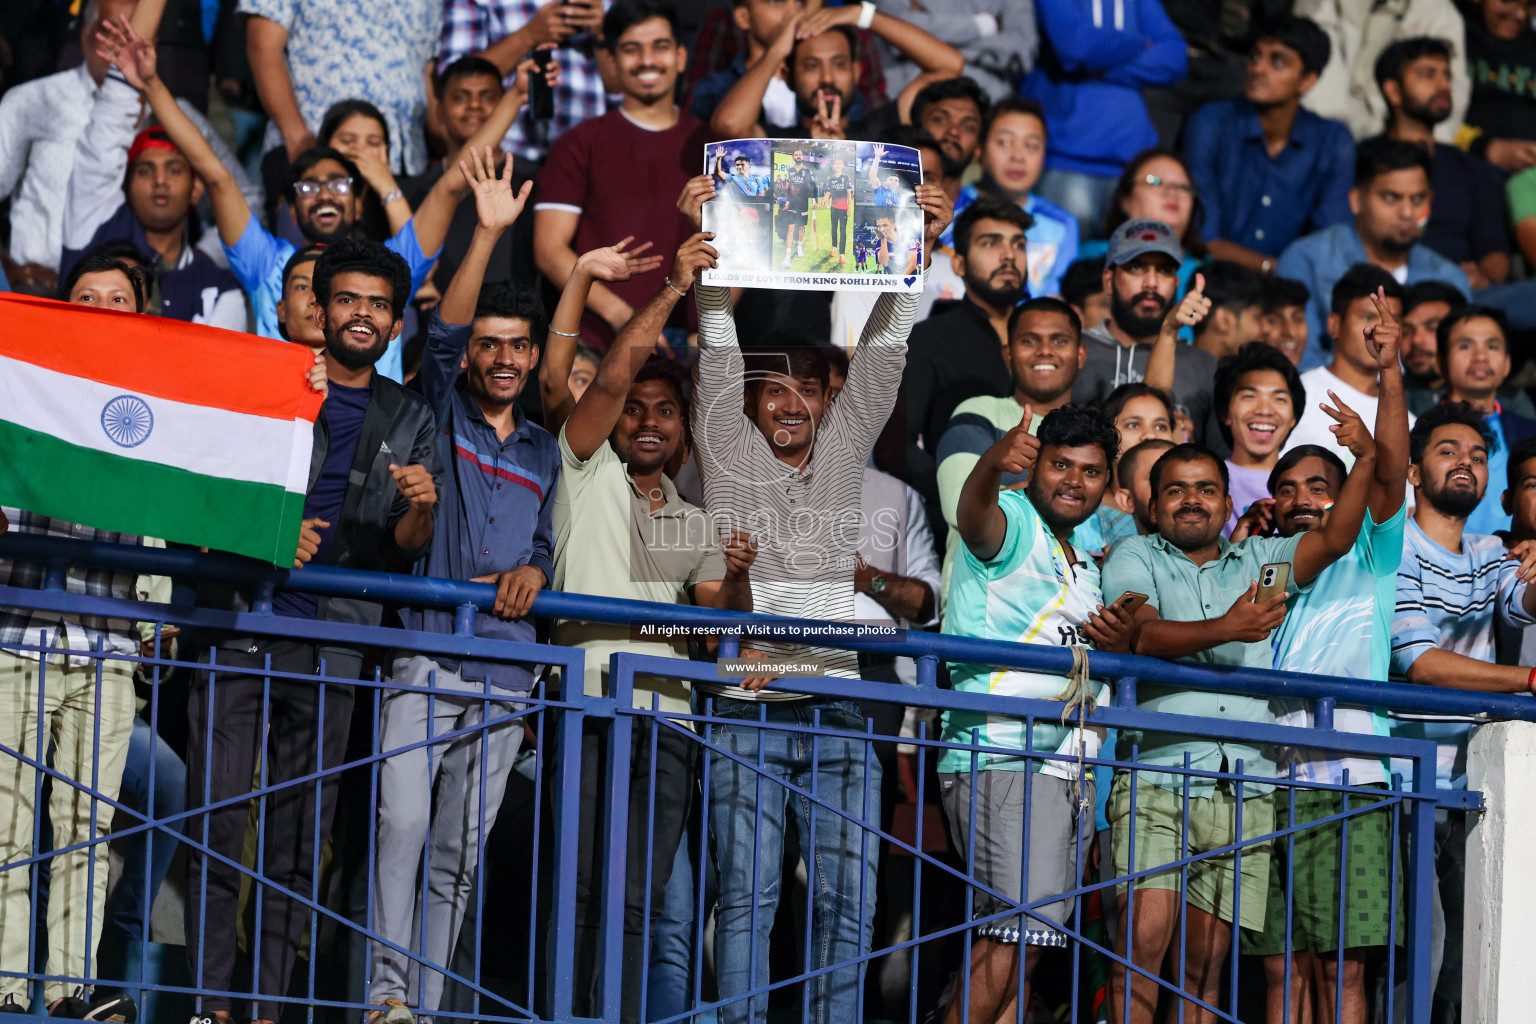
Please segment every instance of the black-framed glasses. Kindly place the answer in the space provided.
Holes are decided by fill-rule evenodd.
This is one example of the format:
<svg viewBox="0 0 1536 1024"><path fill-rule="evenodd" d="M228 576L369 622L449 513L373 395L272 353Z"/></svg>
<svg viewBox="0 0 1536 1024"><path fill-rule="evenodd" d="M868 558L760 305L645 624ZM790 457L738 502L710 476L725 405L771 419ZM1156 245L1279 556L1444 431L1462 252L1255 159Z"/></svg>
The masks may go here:
<svg viewBox="0 0 1536 1024"><path fill-rule="evenodd" d="M294 183L294 190L297 196L302 196L306 197L318 195L323 191L328 192L335 196L342 197L349 195L353 187L353 178L341 176L321 180L301 179Z"/></svg>
<svg viewBox="0 0 1536 1024"><path fill-rule="evenodd" d="M1196 187L1191 183L1167 182L1158 175L1148 174L1141 179L1144 183L1150 186L1192 197L1196 194Z"/></svg>

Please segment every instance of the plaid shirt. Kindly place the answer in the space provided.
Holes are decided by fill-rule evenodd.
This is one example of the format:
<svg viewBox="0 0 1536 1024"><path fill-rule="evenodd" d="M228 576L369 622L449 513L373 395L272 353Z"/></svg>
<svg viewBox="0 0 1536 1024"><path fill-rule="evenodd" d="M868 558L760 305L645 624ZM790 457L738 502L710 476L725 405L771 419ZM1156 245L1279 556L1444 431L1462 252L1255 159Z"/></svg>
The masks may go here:
<svg viewBox="0 0 1536 1024"><path fill-rule="evenodd" d="M517 155L533 161L542 161L555 140L575 125L606 113L609 104L593 53L596 43L585 33L566 39L555 52L561 78L555 94L553 119L545 123L531 117L531 103L521 112L504 138L504 147ZM543 5L561 0L445 0L442 38L438 66L440 71L461 57L482 51L526 25ZM509 87L513 77L508 76L506 83Z"/></svg>
<svg viewBox="0 0 1536 1024"><path fill-rule="evenodd" d="M18 657L39 660L39 653L13 650L18 645L44 646L51 643L81 651L95 650L99 638L104 651L122 654L137 654L140 639L131 620L0 607L0 648ZM4 510L14 532L111 543L139 544L144 541L136 535L107 532L57 519L8 508ZM111 571L70 566L66 579L66 591L71 594L129 600L135 599L138 574L130 570ZM42 563L0 560L0 585L26 589L43 589L46 568ZM68 660L72 666L86 666L91 659L74 655Z"/></svg>

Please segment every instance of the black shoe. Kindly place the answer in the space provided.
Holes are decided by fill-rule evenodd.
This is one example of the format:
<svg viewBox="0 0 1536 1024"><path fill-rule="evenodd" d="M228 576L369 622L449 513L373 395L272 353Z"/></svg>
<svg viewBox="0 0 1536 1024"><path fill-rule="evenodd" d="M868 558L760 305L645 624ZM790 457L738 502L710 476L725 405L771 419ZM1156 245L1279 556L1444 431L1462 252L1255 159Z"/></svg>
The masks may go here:
<svg viewBox="0 0 1536 1024"><path fill-rule="evenodd" d="M3 1004L0 1004L0 1013L7 1014L19 1014L26 1015L28 1011L16 1002L13 996L7 996Z"/></svg>
<svg viewBox="0 0 1536 1024"><path fill-rule="evenodd" d="M123 993L118 993L99 997L93 1001L82 1016L84 1020L107 1022L116 1022L116 1024L133 1024L137 1018L136 1003L132 997Z"/></svg>
<svg viewBox="0 0 1536 1024"><path fill-rule="evenodd" d="M50 1010L48 1016L52 1018L84 1019L89 1006L82 999L74 996L68 996L59 1000Z"/></svg>

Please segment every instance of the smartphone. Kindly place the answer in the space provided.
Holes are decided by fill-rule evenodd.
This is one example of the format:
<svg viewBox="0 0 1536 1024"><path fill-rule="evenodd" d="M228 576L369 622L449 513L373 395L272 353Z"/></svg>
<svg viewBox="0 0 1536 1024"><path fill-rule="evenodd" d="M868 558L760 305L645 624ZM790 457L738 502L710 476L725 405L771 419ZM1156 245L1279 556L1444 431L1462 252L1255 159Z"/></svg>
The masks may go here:
<svg viewBox="0 0 1536 1024"><path fill-rule="evenodd" d="M530 82L531 98L531 112L534 119L548 120L554 117L554 90L548 86L546 73L554 58L553 51L545 49L535 49L532 55L537 71L537 77Z"/></svg>
<svg viewBox="0 0 1536 1024"><path fill-rule="evenodd" d="M1116 608L1127 614L1133 614L1148 601L1148 595L1136 592L1127 591L1114 603Z"/></svg>
<svg viewBox="0 0 1536 1024"><path fill-rule="evenodd" d="M1270 563L1262 566L1255 601L1262 601L1270 599L1276 595L1285 593L1290 577L1291 565L1288 561L1283 563Z"/></svg>

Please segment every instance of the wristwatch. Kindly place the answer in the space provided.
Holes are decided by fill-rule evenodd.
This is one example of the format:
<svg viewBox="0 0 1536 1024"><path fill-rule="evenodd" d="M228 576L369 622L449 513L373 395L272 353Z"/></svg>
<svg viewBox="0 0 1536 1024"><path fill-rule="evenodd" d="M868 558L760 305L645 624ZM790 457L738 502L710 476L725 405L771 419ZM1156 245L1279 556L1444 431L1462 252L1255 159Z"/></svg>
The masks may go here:
<svg viewBox="0 0 1536 1024"><path fill-rule="evenodd" d="M889 582L887 577L882 574L877 574L871 580L869 584L869 589L871 593L876 595L884 593L888 588Z"/></svg>

